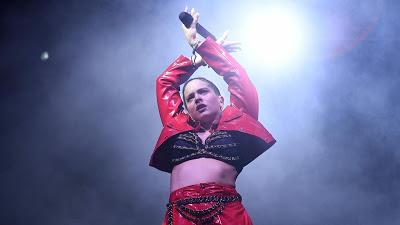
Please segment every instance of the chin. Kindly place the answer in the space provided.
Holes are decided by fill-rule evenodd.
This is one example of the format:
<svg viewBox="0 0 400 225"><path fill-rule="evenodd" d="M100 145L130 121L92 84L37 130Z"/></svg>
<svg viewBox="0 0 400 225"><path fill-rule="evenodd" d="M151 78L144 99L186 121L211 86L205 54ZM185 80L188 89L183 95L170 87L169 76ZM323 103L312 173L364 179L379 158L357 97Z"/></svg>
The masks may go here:
<svg viewBox="0 0 400 225"><path fill-rule="evenodd" d="M212 120L216 118L216 114L211 112L207 110L203 112L200 113L198 112L197 111L196 118L197 119L193 118L194 119L197 121L201 122L208 121L212 119Z"/></svg>
<svg viewBox="0 0 400 225"><path fill-rule="evenodd" d="M206 121L213 120L217 117L215 116L217 115L209 113L205 113L203 114L199 117L199 121L200 120Z"/></svg>

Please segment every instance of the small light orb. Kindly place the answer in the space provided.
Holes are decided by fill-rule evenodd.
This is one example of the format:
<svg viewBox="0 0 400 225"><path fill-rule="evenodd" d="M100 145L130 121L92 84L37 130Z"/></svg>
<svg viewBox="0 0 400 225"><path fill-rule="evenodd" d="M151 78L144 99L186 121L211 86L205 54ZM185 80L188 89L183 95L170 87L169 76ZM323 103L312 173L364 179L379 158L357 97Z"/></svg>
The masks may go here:
<svg viewBox="0 0 400 225"><path fill-rule="evenodd" d="M48 52L46 51L44 51L41 55L40 57L42 61L44 61L48 60L49 56Z"/></svg>

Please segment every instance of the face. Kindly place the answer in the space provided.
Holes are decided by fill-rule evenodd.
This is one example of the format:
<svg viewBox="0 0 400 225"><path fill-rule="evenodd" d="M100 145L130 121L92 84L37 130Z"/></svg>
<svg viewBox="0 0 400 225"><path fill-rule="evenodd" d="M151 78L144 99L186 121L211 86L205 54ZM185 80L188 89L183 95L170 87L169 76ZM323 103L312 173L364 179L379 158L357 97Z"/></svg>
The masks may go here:
<svg viewBox="0 0 400 225"><path fill-rule="evenodd" d="M223 103L223 97L216 94L212 88L211 88L207 82L197 79L196 79L189 82L186 86L184 92L184 96L186 103L187 110L190 116L196 121L203 123L211 123L219 116L222 111Z"/></svg>

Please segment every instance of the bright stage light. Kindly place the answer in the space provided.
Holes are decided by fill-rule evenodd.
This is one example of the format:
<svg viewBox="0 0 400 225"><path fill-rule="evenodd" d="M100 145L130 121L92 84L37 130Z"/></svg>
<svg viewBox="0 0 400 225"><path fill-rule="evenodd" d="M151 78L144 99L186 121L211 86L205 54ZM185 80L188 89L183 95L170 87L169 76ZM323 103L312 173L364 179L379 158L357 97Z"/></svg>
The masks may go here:
<svg viewBox="0 0 400 225"><path fill-rule="evenodd" d="M251 14L254 14L246 20L242 35L242 39L243 50L247 52L252 59L253 63L255 61L263 66L276 67L281 67L295 62L303 53L306 42L306 37L307 31L304 20L293 8L281 6L271 6Z"/></svg>

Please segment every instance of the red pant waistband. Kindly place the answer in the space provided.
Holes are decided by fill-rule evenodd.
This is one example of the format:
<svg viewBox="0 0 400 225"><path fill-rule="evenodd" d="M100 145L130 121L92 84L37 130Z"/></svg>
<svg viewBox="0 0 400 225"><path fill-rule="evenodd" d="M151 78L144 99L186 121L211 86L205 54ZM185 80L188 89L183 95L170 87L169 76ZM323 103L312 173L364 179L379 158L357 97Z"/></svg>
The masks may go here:
<svg viewBox="0 0 400 225"><path fill-rule="evenodd" d="M238 194L234 186L226 184L218 184L214 182L209 182L211 183L203 183L187 186L176 190L171 193L170 196L169 201L172 202L178 200L187 198L191 198L207 196L231 196L238 195Z"/></svg>

